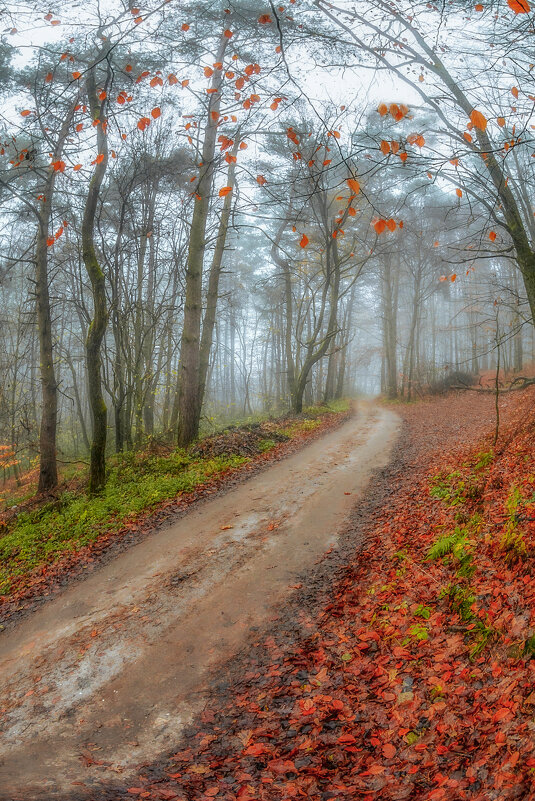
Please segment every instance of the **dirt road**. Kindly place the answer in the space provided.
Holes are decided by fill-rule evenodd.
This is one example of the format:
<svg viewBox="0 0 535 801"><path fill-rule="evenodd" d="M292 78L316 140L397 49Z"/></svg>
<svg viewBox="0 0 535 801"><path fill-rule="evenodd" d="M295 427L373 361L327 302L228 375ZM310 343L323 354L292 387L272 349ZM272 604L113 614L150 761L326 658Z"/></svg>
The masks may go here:
<svg viewBox="0 0 535 801"><path fill-rule="evenodd" d="M173 748L189 719L205 705L210 678L217 666L245 647L258 628L264 626L309 568L335 543L350 510L364 490L373 470L386 464L400 424L397 417L389 411L362 403L354 417L336 430L222 496L209 501L165 529L151 536L61 595L0 639L0 798L4 801L63 798L85 793L97 799L99 783L119 781L139 764Z"/></svg>

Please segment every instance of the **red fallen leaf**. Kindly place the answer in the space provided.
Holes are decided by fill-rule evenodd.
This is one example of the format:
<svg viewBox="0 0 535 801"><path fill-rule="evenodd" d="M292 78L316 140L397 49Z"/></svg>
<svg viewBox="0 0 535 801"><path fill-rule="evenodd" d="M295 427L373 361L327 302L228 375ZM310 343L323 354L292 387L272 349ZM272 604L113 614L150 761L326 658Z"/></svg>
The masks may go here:
<svg viewBox="0 0 535 801"><path fill-rule="evenodd" d="M355 743L356 743L356 739L353 735L349 734L343 734L338 738L337 742L341 744L346 744L351 745Z"/></svg>
<svg viewBox="0 0 535 801"><path fill-rule="evenodd" d="M511 715L511 710L506 707L500 707L495 713L493 717L493 722L498 722L506 718Z"/></svg>
<svg viewBox="0 0 535 801"><path fill-rule="evenodd" d="M265 753L269 753L269 749L267 749L263 743L256 743L244 749L244 755L257 757Z"/></svg>
<svg viewBox="0 0 535 801"><path fill-rule="evenodd" d="M509 758L509 763L510 767L514 767L517 763L521 754L517 751L514 751Z"/></svg>
<svg viewBox="0 0 535 801"><path fill-rule="evenodd" d="M139 795L144 792L144 788L135 787L127 788L127 792L132 795Z"/></svg>
<svg viewBox="0 0 535 801"><path fill-rule="evenodd" d="M272 760L267 763L267 768L274 773L278 775L282 775L290 772L297 773L297 771L294 762L289 760L279 759L277 760Z"/></svg>
<svg viewBox="0 0 535 801"><path fill-rule="evenodd" d="M361 776L372 775L379 775L385 772L386 768L384 766L377 764L373 764L364 772L360 774Z"/></svg>
<svg viewBox="0 0 535 801"><path fill-rule="evenodd" d="M383 756L387 759L392 759L396 755L397 751L395 747L390 743L385 743L382 748L382 750Z"/></svg>

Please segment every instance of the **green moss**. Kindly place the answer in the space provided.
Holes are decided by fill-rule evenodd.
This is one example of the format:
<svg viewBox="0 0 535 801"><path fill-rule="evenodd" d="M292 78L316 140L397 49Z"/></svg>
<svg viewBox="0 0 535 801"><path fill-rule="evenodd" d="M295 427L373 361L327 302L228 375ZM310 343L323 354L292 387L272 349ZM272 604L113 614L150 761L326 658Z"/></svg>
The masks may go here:
<svg viewBox="0 0 535 801"><path fill-rule="evenodd" d="M56 500L31 511L24 511L3 527L0 537L0 595L9 593L13 580L42 565L55 561L68 552L74 551L96 540L102 535L118 531L163 502L194 490L211 479L249 461L248 457L231 455L208 458L195 457L185 450L178 448L164 456L141 452L128 452L111 456L107 462L107 482L101 494L90 497L87 492L78 490L65 492ZM283 430L291 439L302 432L313 430L321 425L326 415L344 412L349 408L349 401L345 400L309 409ZM87 476L87 469L78 464L69 472L83 483ZM260 451L270 451L278 443L268 436L260 442ZM20 503L20 497L13 497L12 503Z"/></svg>
<svg viewBox="0 0 535 801"><path fill-rule="evenodd" d="M234 456L218 457L207 460L193 460L185 455L184 451L178 450L166 458L158 457L143 459L133 454L126 454L118 459L116 465L111 467L105 489L99 496L89 497L85 494L66 492L57 501L30 512L21 513L5 535L0 540L0 595L8 592L13 579L44 563L53 561L69 551L75 550L97 539L103 534L119 530L127 523L166 500L191 491L208 480L248 461L246 457Z"/></svg>

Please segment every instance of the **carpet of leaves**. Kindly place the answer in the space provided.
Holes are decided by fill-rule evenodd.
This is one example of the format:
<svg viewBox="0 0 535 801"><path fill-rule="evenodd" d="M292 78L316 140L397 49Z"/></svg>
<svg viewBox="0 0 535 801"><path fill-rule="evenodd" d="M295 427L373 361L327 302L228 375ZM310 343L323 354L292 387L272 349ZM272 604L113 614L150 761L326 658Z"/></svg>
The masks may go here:
<svg viewBox="0 0 535 801"><path fill-rule="evenodd" d="M177 752L158 765L145 766L132 785L104 797L193 800L250 801L361 799L365 801L468 799L476 801L535 797L535 662L532 658L535 604L535 392L529 390L501 402L504 424L497 447L490 457L492 417L491 399L467 394L409 408L404 414L411 435L394 483L382 497L383 506L367 530L363 547L330 578L327 599L313 612L302 603L250 648L227 677L227 691L213 697ZM457 529L465 536L462 550L431 561L427 554L433 543ZM448 498L438 497L436 486L449 487Z"/></svg>

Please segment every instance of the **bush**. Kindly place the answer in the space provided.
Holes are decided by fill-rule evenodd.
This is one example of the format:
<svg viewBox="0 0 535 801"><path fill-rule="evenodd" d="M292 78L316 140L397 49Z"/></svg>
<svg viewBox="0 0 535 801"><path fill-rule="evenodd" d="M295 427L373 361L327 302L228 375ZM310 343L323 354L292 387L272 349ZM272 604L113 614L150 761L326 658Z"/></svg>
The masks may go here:
<svg viewBox="0 0 535 801"><path fill-rule="evenodd" d="M429 394L434 395L446 394L452 387L459 386L474 386L477 377L470 373L456 370L447 373L442 379L431 382L428 386L427 390Z"/></svg>

